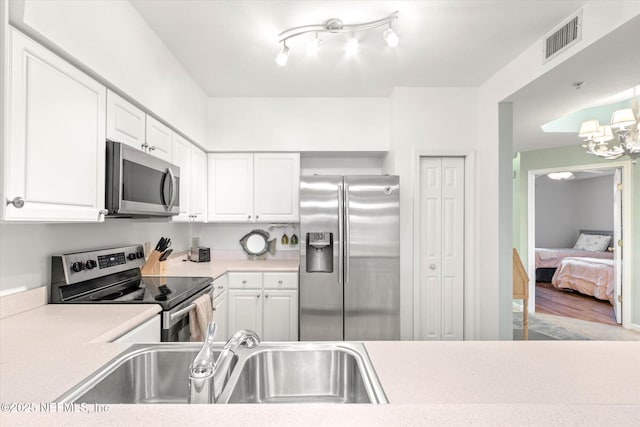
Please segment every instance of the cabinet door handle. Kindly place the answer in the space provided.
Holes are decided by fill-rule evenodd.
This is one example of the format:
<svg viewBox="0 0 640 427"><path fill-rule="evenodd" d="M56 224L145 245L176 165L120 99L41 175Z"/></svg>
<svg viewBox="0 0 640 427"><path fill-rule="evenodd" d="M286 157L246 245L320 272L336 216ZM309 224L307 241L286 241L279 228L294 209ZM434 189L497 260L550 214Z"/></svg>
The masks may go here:
<svg viewBox="0 0 640 427"><path fill-rule="evenodd" d="M247 219L250 220L252 216L250 215L248 215Z"/></svg>
<svg viewBox="0 0 640 427"><path fill-rule="evenodd" d="M224 286L223 285L219 285L218 288L219 289L224 289Z"/></svg>
<svg viewBox="0 0 640 427"><path fill-rule="evenodd" d="M149 149L149 151L153 151L156 150L157 147L155 146L151 146L147 149Z"/></svg>
<svg viewBox="0 0 640 427"><path fill-rule="evenodd" d="M216 311L216 307L214 307L213 306L212 311Z"/></svg>
<svg viewBox="0 0 640 427"><path fill-rule="evenodd" d="M270 296L267 294L265 294L265 298L268 298Z"/></svg>
<svg viewBox="0 0 640 427"><path fill-rule="evenodd" d="M245 284L247 283L247 280L242 280L242 283Z"/></svg>
<svg viewBox="0 0 640 427"><path fill-rule="evenodd" d="M141 147L143 151L147 151L146 150L149 146L145 141L142 145L141 143Z"/></svg>
<svg viewBox="0 0 640 427"><path fill-rule="evenodd" d="M281 280L279 280L278 283L281 284L284 282Z"/></svg>
<svg viewBox="0 0 640 427"><path fill-rule="evenodd" d="M259 215L256 215L256 221L259 217Z"/></svg>
<svg viewBox="0 0 640 427"><path fill-rule="evenodd" d="M257 298L260 298L260 294L259 295L258 293Z"/></svg>
<svg viewBox="0 0 640 427"><path fill-rule="evenodd" d="M6 205L12 205L18 209L23 207L25 202L23 198L21 197L16 197L11 200L10 199L6 199Z"/></svg>

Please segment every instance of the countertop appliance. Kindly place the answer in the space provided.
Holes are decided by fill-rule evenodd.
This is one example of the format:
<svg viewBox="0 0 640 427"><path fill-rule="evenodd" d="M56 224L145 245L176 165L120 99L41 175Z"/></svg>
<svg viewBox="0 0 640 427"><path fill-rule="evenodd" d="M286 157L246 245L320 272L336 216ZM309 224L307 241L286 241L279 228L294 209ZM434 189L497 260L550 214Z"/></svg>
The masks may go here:
<svg viewBox="0 0 640 427"><path fill-rule="evenodd" d="M192 247L190 251L190 260L194 262L210 262L211 259L210 254L210 248L199 246L197 247Z"/></svg>
<svg viewBox="0 0 640 427"><path fill-rule="evenodd" d="M399 223L399 178L395 176L314 176L301 176L300 189L300 340L400 340Z"/></svg>
<svg viewBox="0 0 640 427"><path fill-rule="evenodd" d="M208 293L212 299L223 290L214 289L211 277L176 277L142 276L140 270L145 261L142 244L70 253L52 256L51 273L50 303L107 304L157 304L162 307L161 318L161 338L162 342L189 341L189 311L195 308L194 300Z"/></svg>
<svg viewBox="0 0 640 427"><path fill-rule="evenodd" d="M172 164L125 144L108 140L106 144L106 165L105 206L110 217L167 217L179 214L180 198L179 190L180 186L180 168Z"/></svg>

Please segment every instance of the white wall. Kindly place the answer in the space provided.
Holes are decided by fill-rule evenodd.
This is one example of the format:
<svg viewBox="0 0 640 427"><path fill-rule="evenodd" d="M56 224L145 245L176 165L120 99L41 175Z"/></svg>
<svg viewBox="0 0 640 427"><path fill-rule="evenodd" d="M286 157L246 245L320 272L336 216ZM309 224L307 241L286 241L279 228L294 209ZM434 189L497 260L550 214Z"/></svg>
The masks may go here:
<svg viewBox="0 0 640 427"><path fill-rule="evenodd" d="M512 140L499 138L500 118L498 105L518 90L634 17L640 14L640 2L628 1L590 1L583 6L582 40L557 57L546 63L542 64L542 38L480 86L478 100L478 169L482 174L482 179L478 182L479 222L478 244L479 258L478 272L483 288L479 300L479 330L481 339L512 339L512 301L511 266L512 204L500 201L512 199ZM519 254L524 258L527 254Z"/></svg>
<svg viewBox="0 0 640 427"><path fill-rule="evenodd" d="M99 76L101 80L116 88L192 140L200 144L205 143L206 95L158 37L128 1L93 0L89 1L57 0L40 1L36 0L15 0L10 3L11 23L49 47L80 64Z"/></svg>
<svg viewBox="0 0 640 427"><path fill-rule="evenodd" d="M286 232L288 239L294 234L300 237L298 224L289 224L282 228L282 223L272 227L270 224L212 223L197 223L191 225L190 233L192 237L198 237L200 240L200 246L209 247L213 253L213 259L217 256L216 252L228 252L220 256L237 256L244 257L239 241L244 235L256 229L263 230L269 233L271 239L276 239L276 251L275 255L268 254L268 258L285 258L290 259L299 257L299 246L282 245L282 237Z"/></svg>
<svg viewBox="0 0 640 427"><path fill-rule="evenodd" d="M208 103L207 134L206 149L213 151L386 151L389 146L389 104L387 98L210 98Z"/></svg>
<svg viewBox="0 0 640 427"><path fill-rule="evenodd" d="M378 175L382 174L383 157L356 157L352 156L342 157L337 157L302 157L300 167L301 171L301 175L312 175L316 174L321 175Z"/></svg>
<svg viewBox="0 0 640 427"><path fill-rule="evenodd" d="M50 284L50 256L61 253L130 244L141 244L148 241L154 246L161 236L172 238L172 248L177 252L186 250L190 245L188 224L177 224L147 220L109 219L104 224L14 224L0 223L0 295Z"/></svg>
<svg viewBox="0 0 640 427"><path fill-rule="evenodd" d="M415 179L414 164L416 160L414 150L429 151L437 155L446 155L455 151L476 149L477 117L476 103L477 90L473 88L394 88L391 98L391 146L384 164L384 172L400 175L400 194L401 286L401 329L402 339L413 339L413 206L414 200L413 186ZM459 115L465 118L463 127L455 115Z"/></svg>
<svg viewBox="0 0 640 427"><path fill-rule="evenodd" d="M554 181L544 176L536 177L536 239L535 243L536 247L554 248L562 248L573 247L577 239L579 230L613 230L613 176L606 176L569 181Z"/></svg>

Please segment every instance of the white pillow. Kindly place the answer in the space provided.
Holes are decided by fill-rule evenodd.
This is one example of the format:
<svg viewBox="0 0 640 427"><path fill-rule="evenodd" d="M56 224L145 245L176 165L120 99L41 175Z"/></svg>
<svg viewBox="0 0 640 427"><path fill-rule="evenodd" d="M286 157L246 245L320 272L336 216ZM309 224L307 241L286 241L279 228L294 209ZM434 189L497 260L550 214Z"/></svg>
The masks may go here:
<svg viewBox="0 0 640 427"><path fill-rule="evenodd" d="M574 249L590 251L607 251L611 237L604 235L593 235L581 233L575 245L574 244Z"/></svg>

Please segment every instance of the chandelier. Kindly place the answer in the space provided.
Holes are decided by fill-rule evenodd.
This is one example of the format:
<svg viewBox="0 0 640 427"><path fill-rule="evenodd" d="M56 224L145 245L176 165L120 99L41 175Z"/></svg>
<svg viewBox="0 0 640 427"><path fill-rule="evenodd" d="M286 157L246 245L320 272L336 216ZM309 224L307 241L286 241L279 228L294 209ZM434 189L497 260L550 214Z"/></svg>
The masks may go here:
<svg viewBox="0 0 640 427"><path fill-rule="evenodd" d="M640 142L638 139L639 130L638 100L634 88L632 107L617 110L613 112L609 125L600 125L599 120L589 120L582 123L579 133L579 137L586 138L582 146L587 149L587 153L610 160L617 159L625 155L629 156L635 165L640 155Z"/></svg>
<svg viewBox="0 0 640 427"><path fill-rule="evenodd" d="M373 21L363 23L351 24L344 24L342 20L335 18L328 19L320 24L315 24L300 26L288 29L279 34L279 43L283 43L276 59L276 63L281 66L285 66L287 62L290 50L287 44L287 40L304 34L315 33L315 37L307 44L306 50L308 55L317 55L323 41L319 38L319 34L326 33L351 33L353 34L346 44L345 49L348 54L355 54L359 48L359 44L358 40L353 33L358 32L369 30L387 25L389 26L382 35L388 46L393 48L397 46L399 42L399 37L391 27L391 23L398 18L398 10L386 17Z"/></svg>

